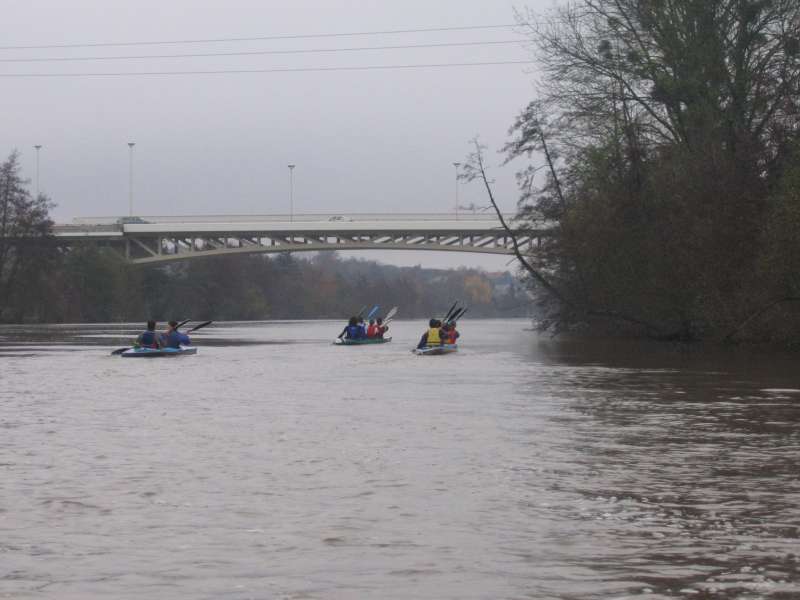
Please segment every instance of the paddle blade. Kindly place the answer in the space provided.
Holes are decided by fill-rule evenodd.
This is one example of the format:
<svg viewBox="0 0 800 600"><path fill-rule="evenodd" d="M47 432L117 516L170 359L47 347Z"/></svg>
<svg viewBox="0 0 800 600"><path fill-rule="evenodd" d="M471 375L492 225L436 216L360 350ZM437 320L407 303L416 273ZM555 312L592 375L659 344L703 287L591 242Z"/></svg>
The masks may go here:
<svg viewBox="0 0 800 600"><path fill-rule="evenodd" d="M111 352L111 355L119 355L126 351L127 350L132 349L129 347L125 347L123 348L119 348Z"/></svg>
<svg viewBox="0 0 800 600"><path fill-rule="evenodd" d="M456 311L450 318L448 322L449 323L454 322L463 317L463 315L469 310L465 307Z"/></svg>
<svg viewBox="0 0 800 600"><path fill-rule="evenodd" d="M365 306L362 306L360 310L358 312L356 316L359 318L362 318L365 310L367 309L367 308L366 304Z"/></svg>
<svg viewBox="0 0 800 600"><path fill-rule="evenodd" d="M212 321L207 321L205 322L200 324L194 327L186 332L187 334L193 332L210 324L214 322Z"/></svg>
<svg viewBox="0 0 800 600"><path fill-rule="evenodd" d="M467 310L464 308L459 308L452 313L446 320L443 320L443 324L447 325L455 321L460 318L460 316Z"/></svg>
<svg viewBox="0 0 800 600"><path fill-rule="evenodd" d="M379 305L375 305L370 311L367 315L366 319L368 320L373 318L380 308Z"/></svg>
<svg viewBox="0 0 800 600"><path fill-rule="evenodd" d="M191 321L191 319L186 319L186 320L179 322L176 328L179 328L187 324L187 323Z"/></svg>
<svg viewBox="0 0 800 600"><path fill-rule="evenodd" d="M388 322L390 320L396 315L398 309L397 305L391 309L390 310L384 318L384 323Z"/></svg>

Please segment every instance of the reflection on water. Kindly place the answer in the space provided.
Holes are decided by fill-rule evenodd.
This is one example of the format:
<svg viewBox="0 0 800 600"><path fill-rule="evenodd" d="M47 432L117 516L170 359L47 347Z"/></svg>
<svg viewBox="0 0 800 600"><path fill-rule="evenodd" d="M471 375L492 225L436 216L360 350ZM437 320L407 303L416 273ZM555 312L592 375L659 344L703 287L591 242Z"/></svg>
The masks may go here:
<svg viewBox="0 0 800 600"><path fill-rule="evenodd" d="M0 598L559 598L699 598L788 600L800 597L800 425L800 386L793 356L752 357L740 352L708 352L650 345L540 339L521 321L464 321L461 353L423 358L408 352L423 329L420 323L393 323L391 345L337 348L329 343L342 326L337 322L218 323L195 334L198 356L133 362L108 355L139 332L135 325L0 327Z"/></svg>

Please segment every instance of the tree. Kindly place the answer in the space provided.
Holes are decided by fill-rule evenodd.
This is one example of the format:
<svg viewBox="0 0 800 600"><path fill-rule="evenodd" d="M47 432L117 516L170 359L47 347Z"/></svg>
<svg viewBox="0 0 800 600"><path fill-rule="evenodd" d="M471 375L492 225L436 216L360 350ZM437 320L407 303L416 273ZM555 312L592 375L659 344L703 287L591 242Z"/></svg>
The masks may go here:
<svg viewBox="0 0 800 600"><path fill-rule="evenodd" d="M62 285L63 295L69 300L66 308L69 312L62 317L76 322L91 321L111 322L126 319L127 311L126 303L131 294L128 286L127 267L121 257L110 249L88 245L73 247L61 263L63 280ZM136 300L142 302L141 296L137 294Z"/></svg>
<svg viewBox="0 0 800 600"><path fill-rule="evenodd" d="M640 328L649 336L672 339L721 338L766 301L763 280L752 276L759 268L772 195L793 163L790 150L800 134L800 5L794 0L580 0L555 10L550 19L537 21L531 13L519 15L520 25L530 33L545 74L538 99L524 110L514 124L506 151L508 159L543 157L545 175L534 165L518 174L522 190L519 217L524 221L545 217L552 224L552 236L541 253L526 257L528 274L553 301L552 324L568 326L601 317Z"/></svg>
<svg viewBox="0 0 800 600"><path fill-rule="evenodd" d="M653 0L585 0L569 3L541 26L532 14L518 15L521 26L531 32L547 75L547 87L542 100L561 109L563 114L580 121L585 137L603 139L610 128L639 123L642 128L639 138L651 143L668 142L700 150L711 140L725 145L727 151L749 159L754 146L775 156L783 133L797 127L800 84L800 5L794 0L676 0L668 2Z"/></svg>
<svg viewBox="0 0 800 600"><path fill-rule="evenodd" d="M29 182L21 178L17 152L12 152L6 161L0 164L0 319L10 319L21 320L24 316L27 299L35 299L36 288L44 284L45 265L55 257L56 249L50 242L52 223L48 213L53 204L43 195L32 197L26 187Z"/></svg>

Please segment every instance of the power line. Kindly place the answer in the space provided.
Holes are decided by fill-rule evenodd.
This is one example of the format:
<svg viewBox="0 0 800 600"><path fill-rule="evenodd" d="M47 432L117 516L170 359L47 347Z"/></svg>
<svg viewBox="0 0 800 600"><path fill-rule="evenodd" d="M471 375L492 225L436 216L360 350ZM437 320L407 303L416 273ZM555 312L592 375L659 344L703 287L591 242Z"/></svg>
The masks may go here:
<svg viewBox="0 0 800 600"><path fill-rule="evenodd" d="M440 68L515 65L530 64L535 61L529 60L520 60L516 61L495 61L464 63L448 63L362 66L346 67L318 67L296 68L262 69L237 69L190 71L127 72L66 73L40 73L0 74L0 78L45 78L54 77L58 78L81 77L113 77L136 76L178 76L201 75L236 74L259 74L282 73L315 72L359 71Z"/></svg>
<svg viewBox="0 0 800 600"><path fill-rule="evenodd" d="M103 47L137 46L154 45L172 45L233 42L280 40L368 36L400 34L476 30L508 28L517 27L517 24L500 24L496 25L485 25L394 30L336 33L278 35L254 37L224 38L149 41L113 42L35 45L0 46L0 50L43 49L68 48Z"/></svg>
<svg viewBox="0 0 800 600"><path fill-rule="evenodd" d="M434 48L496 45L504 45L522 43L521 39L511 40L438 43L361 47L333 48L253 51L175 54L159 55L99 56L23 58L0 59L0 63L56 62L73 61L92 61L125 60L215 57L262 55L280 55L303 54L347 52Z"/></svg>

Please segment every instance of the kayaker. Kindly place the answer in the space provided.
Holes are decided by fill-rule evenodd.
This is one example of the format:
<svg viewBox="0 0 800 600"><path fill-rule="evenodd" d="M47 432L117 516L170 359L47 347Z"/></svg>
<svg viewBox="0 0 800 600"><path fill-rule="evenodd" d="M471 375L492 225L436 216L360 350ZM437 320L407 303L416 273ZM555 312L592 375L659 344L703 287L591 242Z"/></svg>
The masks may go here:
<svg viewBox="0 0 800 600"><path fill-rule="evenodd" d="M369 320L369 325L367 329L367 338L374 338L378 337L378 327L374 318Z"/></svg>
<svg viewBox="0 0 800 600"><path fill-rule="evenodd" d="M456 328L457 323L454 321L447 324L447 332L445 338L445 343L455 345L453 344L457 344L457 341L460 335Z"/></svg>
<svg viewBox="0 0 800 600"><path fill-rule="evenodd" d="M434 319L430 319L429 324L429 329L423 334L417 347L419 349L425 348L427 346L435 346L442 345L443 341L440 335L440 329L442 325L441 321Z"/></svg>
<svg viewBox="0 0 800 600"><path fill-rule="evenodd" d="M358 339L363 339L367 337L367 330L365 322L363 317L358 317L357 324L360 330Z"/></svg>
<svg viewBox="0 0 800 600"><path fill-rule="evenodd" d="M181 347L181 345L190 345L190 341L189 336L183 333L178 330L178 322L173 320L174 321L169 321L169 328L165 333L163 337L163 343L164 347L177 349Z"/></svg>
<svg viewBox="0 0 800 600"><path fill-rule="evenodd" d="M348 324L339 335L338 338L353 339L363 339L364 336L364 332L363 328L359 326L359 317L354 316L349 319Z"/></svg>
<svg viewBox="0 0 800 600"><path fill-rule="evenodd" d="M155 331L156 327L156 321L152 320L147 320L147 329L138 336L137 337L135 345L138 347L153 348L157 349L162 347L161 336Z"/></svg>
<svg viewBox="0 0 800 600"><path fill-rule="evenodd" d="M375 337L383 339L384 335L389 328L388 325L384 325L381 317L376 318L376 333Z"/></svg>

